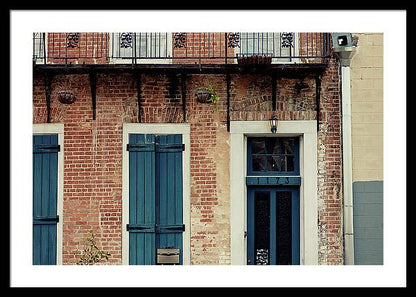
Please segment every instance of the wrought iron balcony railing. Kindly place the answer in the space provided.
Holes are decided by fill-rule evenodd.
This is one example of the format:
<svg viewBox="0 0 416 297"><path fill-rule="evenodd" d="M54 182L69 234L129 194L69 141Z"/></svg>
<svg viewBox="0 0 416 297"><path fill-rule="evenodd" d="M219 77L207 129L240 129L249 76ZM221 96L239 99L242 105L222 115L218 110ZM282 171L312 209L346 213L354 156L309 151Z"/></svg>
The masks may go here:
<svg viewBox="0 0 416 297"><path fill-rule="evenodd" d="M42 64L192 64L275 63L326 63L330 53L330 33L265 32L257 33L245 32L223 33L212 32L198 33L149 33L121 32L119 33L33 33L33 59L35 63Z"/></svg>

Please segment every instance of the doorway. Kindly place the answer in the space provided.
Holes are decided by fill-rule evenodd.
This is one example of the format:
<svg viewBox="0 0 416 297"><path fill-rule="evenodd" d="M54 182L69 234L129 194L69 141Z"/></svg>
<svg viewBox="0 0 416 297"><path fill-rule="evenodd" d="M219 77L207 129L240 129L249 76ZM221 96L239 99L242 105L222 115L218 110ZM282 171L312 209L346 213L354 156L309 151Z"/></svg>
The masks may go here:
<svg viewBox="0 0 416 297"><path fill-rule="evenodd" d="M298 187L284 187L277 186L273 187L249 187L247 200L247 265L299 265L300 243L299 216L299 191Z"/></svg>

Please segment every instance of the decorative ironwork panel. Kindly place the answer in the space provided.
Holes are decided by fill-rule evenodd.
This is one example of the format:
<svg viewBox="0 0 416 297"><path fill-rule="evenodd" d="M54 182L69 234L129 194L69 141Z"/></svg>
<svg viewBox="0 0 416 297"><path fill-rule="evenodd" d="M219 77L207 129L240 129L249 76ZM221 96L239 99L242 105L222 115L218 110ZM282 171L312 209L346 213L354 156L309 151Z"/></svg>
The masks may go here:
<svg viewBox="0 0 416 297"><path fill-rule="evenodd" d="M174 36L174 48L182 48L186 47L186 33L175 33Z"/></svg>
<svg viewBox="0 0 416 297"><path fill-rule="evenodd" d="M124 32L120 34L120 47L123 48L132 48L133 40L133 33L131 32Z"/></svg>
<svg viewBox="0 0 416 297"><path fill-rule="evenodd" d="M79 44L80 33L68 33L66 37L67 45L68 48L76 48L80 45Z"/></svg>
<svg viewBox="0 0 416 297"><path fill-rule="evenodd" d="M256 249L256 265L268 265L269 263L269 250L267 249Z"/></svg>
<svg viewBox="0 0 416 297"><path fill-rule="evenodd" d="M281 44L282 48L286 48L293 47L293 33L291 32L285 32L281 33Z"/></svg>
<svg viewBox="0 0 416 297"><path fill-rule="evenodd" d="M276 220L276 265L292 265L292 223L291 225L292 217L292 209L291 192L285 192L277 192L276 215L277 219Z"/></svg>
<svg viewBox="0 0 416 297"><path fill-rule="evenodd" d="M270 233L270 192L255 192L255 204L254 217L255 223L254 246L256 254L256 265L270 265L269 259Z"/></svg>
<svg viewBox="0 0 416 297"><path fill-rule="evenodd" d="M228 33L228 42L227 44L229 48L233 48L240 47L240 33Z"/></svg>

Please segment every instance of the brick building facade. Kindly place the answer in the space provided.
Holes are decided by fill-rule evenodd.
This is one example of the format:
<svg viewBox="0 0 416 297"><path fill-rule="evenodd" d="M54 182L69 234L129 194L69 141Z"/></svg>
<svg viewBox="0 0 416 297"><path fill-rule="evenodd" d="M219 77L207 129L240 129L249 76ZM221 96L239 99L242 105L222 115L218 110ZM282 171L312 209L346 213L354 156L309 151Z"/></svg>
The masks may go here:
<svg viewBox="0 0 416 297"><path fill-rule="evenodd" d="M299 174L299 182L293 184L272 184L270 173L264 176L269 179L263 184L260 177L256 181L258 187L275 189L286 186L298 189L299 205L296 222L292 220L292 229L298 224L298 248L299 264L344 265L341 104L340 87L340 63L331 50L329 34L309 35L309 45L323 46L328 52L318 52L319 60L302 47L307 47L302 40L308 34L293 34L298 53L294 56L300 63L282 59L269 65L252 65L248 67L237 64L232 51L238 47L225 46L230 39L221 32L218 43L228 50L203 60L187 53L188 59L172 59L169 64L142 63L125 58L122 64L112 62L111 35L100 34L97 38L81 32L73 49L66 39L51 44L53 34L45 34L49 44L45 50L46 56L53 57L53 49L61 48L82 51L82 42L96 42L85 54L73 59L61 59L71 55L70 50L54 59L42 58L33 67L33 121L35 134L58 134L60 143L58 170L57 210L58 214L56 263L61 264L76 264L80 257L75 252L84 248L88 231L93 230L98 248L111 254L107 260L99 264L129 264L129 243L126 216L130 211L126 207L130 190L126 186L129 174L126 141L129 131L149 131L151 135L180 133L185 144L183 154L183 243L181 249L181 263L194 265L205 264L226 265L247 263L250 246L248 199L252 177L246 172L250 156L247 139L258 138L262 141L271 137L293 138L299 142L298 150ZM199 86L212 86L220 98L216 105L197 102L195 94ZM172 34L166 43L184 42L173 51L192 50L190 34L181 36ZM71 93L77 99L71 104L61 103L62 91ZM277 134L270 132L269 120L274 113L278 117ZM292 237L291 248L293 254L295 241ZM205 39L199 38L198 50ZM174 58L185 54L175 53ZM267 259L274 257L269 252Z"/></svg>

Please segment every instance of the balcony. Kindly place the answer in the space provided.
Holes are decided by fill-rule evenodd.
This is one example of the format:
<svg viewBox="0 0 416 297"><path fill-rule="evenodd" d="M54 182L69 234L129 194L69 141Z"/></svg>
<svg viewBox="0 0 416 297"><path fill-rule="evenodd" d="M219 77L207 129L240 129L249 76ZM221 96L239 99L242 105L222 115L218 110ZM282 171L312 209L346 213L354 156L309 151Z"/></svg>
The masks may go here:
<svg viewBox="0 0 416 297"><path fill-rule="evenodd" d="M58 66L93 65L126 67L125 66L145 67L154 69L182 67L184 69L209 67L223 69L223 65L236 68L243 68L247 66L260 67L267 67L275 65L285 66L295 65L307 67L327 64L330 56L330 33L302 33L292 32L270 33L251 33L245 32L223 33L212 32L200 33L145 33L122 32L118 33L33 33L33 61L35 65Z"/></svg>
<svg viewBox="0 0 416 297"><path fill-rule="evenodd" d="M142 74L154 73L168 75L170 82L170 90L181 89L183 118L186 123L186 79L188 74L218 74L225 75L227 99L227 130L230 131L230 102L231 74L245 73L270 75L272 83L271 96L273 110L276 110L277 98L277 79L284 77L292 77L303 79L307 74L315 78L317 107L319 105L321 76L327 67L331 56L331 37L329 33L302 33L292 32L270 33L249 33L245 32L223 33L144 33L122 32L118 33L33 33L33 57L34 73L43 74L48 114L46 121L50 122L50 110L52 79L55 74L88 74L91 91L91 97L94 121L96 117L96 90L98 73L131 72L136 82L138 103L138 121L141 122L141 82ZM317 112L319 121L319 107Z"/></svg>

